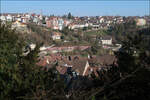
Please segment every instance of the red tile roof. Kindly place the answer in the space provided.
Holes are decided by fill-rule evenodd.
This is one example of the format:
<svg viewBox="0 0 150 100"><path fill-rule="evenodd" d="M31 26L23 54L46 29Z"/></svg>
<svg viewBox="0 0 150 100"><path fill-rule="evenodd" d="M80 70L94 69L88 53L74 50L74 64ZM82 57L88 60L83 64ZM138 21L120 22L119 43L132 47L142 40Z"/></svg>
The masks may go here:
<svg viewBox="0 0 150 100"><path fill-rule="evenodd" d="M98 68L105 67L105 65L109 65L114 63L113 62L116 60L115 56L106 55L98 57L92 57L91 59L85 58L87 57L75 56L71 56L70 55L70 60L68 59L69 57L65 56L57 55L49 55L51 56L46 56L38 62L38 65L42 66L46 66L47 64L47 60L51 63L56 62L54 61L58 61L58 66L56 68L60 73L61 74L65 74L67 70L67 67L64 65L72 66L72 71L74 71L78 73L80 74L78 75L83 75L83 71L84 72L87 61L89 62L89 66L86 71L85 73L85 77L86 76L92 72L94 72L95 75L98 76L97 71L98 70L100 69Z"/></svg>

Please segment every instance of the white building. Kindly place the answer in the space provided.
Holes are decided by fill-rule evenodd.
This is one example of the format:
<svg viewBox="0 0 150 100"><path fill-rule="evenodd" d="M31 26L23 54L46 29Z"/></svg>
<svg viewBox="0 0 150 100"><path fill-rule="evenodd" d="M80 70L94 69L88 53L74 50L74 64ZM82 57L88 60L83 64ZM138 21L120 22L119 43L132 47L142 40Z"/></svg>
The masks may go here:
<svg viewBox="0 0 150 100"><path fill-rule="evenodd" d="M57 32L53 32L52 37L53 40L57 40L61 39L61 33Z"/></svg>
<svg viewBox="0 0 150 100"><path fill-rule="evenodd" d="M29 19L31 18L31 15L30 14L26 14L25 17Z"/></svg>
<svg viewBox="0 0 150 100"><path fill-rule="evenodd" d="M19 29L26 29L27 27L28 26L24 23L22 23L18 21L14 22L12 24L12 29L16 28Z"/></svg>
<svg viewBox="0 0 150 100"><path fill-rule="evenodd" d="M0 20L2 21L6 21L6 17L2 15L1 17L0 15Z"/></svg>
<svg viewBox="0 0 150 100"><path fill-rule="evenodd" d="M12 21L13 19L11 15L7 15L9 16L6 16L7 21Z"/></svg>
<svg viewBox="0 0 150 100"><path fill-rule="evenodd" d="M32 51L33 50L34 50L36 46L36 44L31 44L29 45Z"/></svg>
<svg viewBox="0 0 150 100"><path fill-rule="evenodd" d="M137 20L137 24L136 22L137 26L142 26L146 24L146 20L142 18L138 19Z"/></svg>
<svg viewBox="0 0 150 100"><path fill-rule="evenodd" d="M22 17L21 20L22 23L27 23L29 20L30 19L26 17Z"/></svg>
<svg viewBox="0 0 150 100"><path fill-rule="evenodd" d="M39 17L40 20L43 20L43 16L41 14Z"/></svg>
<svg viewBox="0 0 150 100"><path fill-rule="evenodd" d="M106 37L102 37L100 40L101 44L104 45L112 45L112 38L107 36Z"/></svg>
<svg viewBox="0 0 150 100"><path fill-rule="evenodd" d="M64 23L63 19L58 19L58 29L61 30L63 29Z"/></svg>
<svg viewBox="0 0 150 100"><path fill-rule="evenodd" d="M100 18L99 22L102 23L104 22L104 18Z"/></svg>
<svg viewBox="0 0 150 100"><path fill-rule="evenodd" d="M46 15L45 20L46 21L49 19Z"/></svg>
<svg viewBox="0 0 150 100"><path fill-rule="evenodd" d="M15 20L21 22L22 21L21 17L15 17Z"/></svg>
<svg viewBox="0 0 150 100"><path fill-rule="evenodd" d="M90 25L86 23L87 24L77 24L71 25L70 24L69 29L75 29L87 27Z"/></svg>

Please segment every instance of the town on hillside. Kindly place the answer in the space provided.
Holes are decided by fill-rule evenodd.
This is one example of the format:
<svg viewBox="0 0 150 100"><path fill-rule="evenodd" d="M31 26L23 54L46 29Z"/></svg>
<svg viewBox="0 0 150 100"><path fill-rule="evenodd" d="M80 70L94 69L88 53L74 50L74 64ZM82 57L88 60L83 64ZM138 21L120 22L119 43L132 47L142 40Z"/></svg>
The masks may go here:
<svg viewBox="0 0 150 100"><path fill-rule="evenodd" d="M49 68L54 64L57 63L57 68L56 66L57 71L63 75L67 74L69 69L74 73L73 75L87 76L90 77L93 72L97 77L97 71L101 70L105 70L109 69L110 65L115 64L117 60L114 55L114 52L119 51L122 46L117 36L113 34L112 30L114 29L113 25L122 25L131 21L135 22L137 27L142 28L147 27L150 22L150 16L141 16L143 17L135 16L127 16L129 17L121 16L86 16L80 17L76 16L72 16L70 12L68 15L60 16L55 16L53 15L49 16L45 16L41 14L29 13L0 13L0 19L3 24L10 24L12 29L15 29L20 32L24 35L28 37L28 45L24 49L24 54L25 56L31 51L35 49L37 42L41 42L44 44L40 47L39 58L39 62L37 62L37 65Z"/></svg>
<svg viewBox="0 0 150 100"><path fill-rule="evenodd" d="M143 61L140 66L150 66L144 62L149 62L147 55L149 55L149 49L145 50L149 42L144 41L148 41L150 33L147 30L150 24L150 16L85 16L74 16L70 13L63 16L58 16L52 15L48 16L40 14L30 13L0 13L0 21L1 25L8 25L11 30L15 30L16 33L19 38L17 38L19 41L20 37L25 43L21 42L18 47L21 45L25 44L21 50L23 51L18 58L15 56L18 54L13 54L16 58L14 59L19 59L16 65L27 66L21 73L25 73L24 70L27 71L23 78L31 77L29 81L28 84L32 85L32 80L34 80L32 77L36 77L35 79L37 83L42 84L47 87L41 87L38 84L35 91L40 91L44 88L45 91L35 95L39 98L34 100L47 100L49 99L39 99L41 95L45 98L45 94L49 94L50 92L56 90L51 90L47 92L46 90L51 84L47 86L46 80L51 80L47 82L54 82L52 89L61 86L57 84L57 79L64 79L59 83L63 82L64 87L62 92L65 99L50 99L53 100L98 100L100 99L91 99L97 97L104 98L100 100L108 100L105 96L108 91L109 96L113 95L116 92L112 91L111 94L109 91L118 84L125 80L133 74L134 74L134 68L136 68L140 61ZM25 75L30 75L27 68L34 64L35 62L35 66L40 66L42 72L36 72L39 74L32 74L30 77ZM88 94L87 90L88 91L92 91L93 94L87 99L77 99L78 95L75 99L69 99L71 98L79 93L81 93L79 97L86 94L85 98ZM37 60L31 58L36 55L35 50L38 50L37 56ZM51 92L55 97L61 92L55 93ZM19 77L14 75L16 82L19 82L16 77ZM49 71L52 69L56 70L53 72ZM128 65L132 68L127 69ZM120 66L123 66L123 72ZM120 87L124 89L129 87ZM15 48L13 52L18 50ZM12 57L10 62L13 62ZM141 39L141 35L144 35ZM60 77L57 77L59 73ZM44 75L47 75L45 79ZM130 85L135 83L129 83ZM29 89L27 86L27 92ZM138 87L134 87L135 90ZM57 91L62 89L56 89ZM19 95L22 94L17 92ZM106 91L104 93L105 87ZM31 70L33 71L31 66ZM83 94L81 92L85 92ZM100 95L97 93L101 93ZM114 100L116 99L109 99ZM4 38L5 41L5 35Z"/></svg>

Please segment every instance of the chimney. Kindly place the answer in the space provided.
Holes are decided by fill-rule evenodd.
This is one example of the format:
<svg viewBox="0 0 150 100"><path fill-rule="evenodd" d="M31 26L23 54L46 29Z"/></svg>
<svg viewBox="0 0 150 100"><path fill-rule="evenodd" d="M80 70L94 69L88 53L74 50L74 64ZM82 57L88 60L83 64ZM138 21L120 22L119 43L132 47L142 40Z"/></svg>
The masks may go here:
<svg viewBox="0 0 150 100"><path fill-rule="evenodd" d="M68 56L69 61L71 61L71 56Z"/></svg>

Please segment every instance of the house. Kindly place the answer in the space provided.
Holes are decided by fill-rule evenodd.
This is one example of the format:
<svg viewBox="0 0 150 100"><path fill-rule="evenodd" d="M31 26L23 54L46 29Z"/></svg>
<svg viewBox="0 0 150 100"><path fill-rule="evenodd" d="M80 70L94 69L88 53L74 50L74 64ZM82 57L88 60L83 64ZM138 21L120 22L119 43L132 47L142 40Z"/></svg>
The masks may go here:
<svg viewBox="0 0 150 100"><path fill-rule="evenodd" d="M52 29L57 30L59 29L58 24L58 18L56 17L55 16L52 20Z"/></svg>
<svg viewBox="0 0 150 100"><path fill-rule="evenodd" d="M71 20L64 19L64 26L67 27L71 22Z"/></svg>
<svg viewBox="0 0 150 100"><path fill-rule="evenodd" d="M47 19L46 22L46 27L51 28L52 26L51 20Z"/></svg>
<svg viewBox="0 0 150 100"><path fill-rule="evenodd" d="M22 18L20 17L15 17L15 20L21 22L22 20Z"/></svg>
<svg viewBox="0 0 150 100"><path fill-rule="evenodd" d="M38 24L38 23L40 20L36 15L33 19L33 22L37 24Z"/></svg>
<svg viewBox="0 0 150 100"><path fill-rule="evenodd" d="M90 74L95 74L95 76L98 76L97 70L98 71L102 69L106 69L110 66L109 65L113 64L115 60L115 56L105 55L104 56L89 58L77 56L72 56L63 58L62 60L58 62L58 66L59 66L58 68L56 67L58 71L62 74L68 73L67 72L67 70L70 65L70 67L71 71L76 73L78 75L82 76L86 76L90 77L92 75ZM65 71L66 69L66 73Z"/></svg>
<svg viewBox="0 0 150 100"><path fill-rule="evenodd" d="M58 18L56 17L50 17L46 22L46 26L49 28L51 28L55 30L58 30L59 29L58 24Z"/></svg>
<svg viewBox="0 0 150 100"><path fill-rule="evenodd" d="M58 20L58 29L61 30L63 29L64 24L64 20L60 18Z"/></svg>
<svg viewBox="0 0 150 100"><path fill-rule="evenodd" d="M91 25L92 29L99 29L100 27L100 25L98 24L93 24Z"/></svg>
<svg viewBox="0 0 150 100"><path fill-rule="evenodd" d="M56 63L57 62L56 70L62 75L66 75L66 74L68 75L69 74L73 76L86 76L91 77L91 74L95 73L95 76L99 76L98 75L97 71L100 71L102 69L106 69L106 70L110 68L113 63L114 65L115 60L116 60L115 56L105 55L97 57L94 57L94 56L90 58L78 56L79 55L71 56L63 56L59 54L50 54L52 55L41 57L41 58L39 62L37 64L44 67L50 68L52 67L51 65L52 63Z"/></svg>
<svg viewBox="0 0 150 100"><path fill-rule="evenodd" d="M100 38L100 43L103 45L112 45L112 37L108 36L105 36Z"/></svg>
<svg viewBox="0 0 150 100"><path fill-rule="evenodd" d="M28 26L24 23L22 23L18 21L16 21L12 23L12 29L16 28L17 29L24 29Z"/></svg>
<svg viewBox="0 0 150 100"><path fill-rule="evenodd" d="M43 20L43 17L41 13L38 17L40 20Z"/></svg>
<svg viewBox="0 0 150 100"><path fill-rule="evenodd" d="M31 44L29 45L31 50L34 50L36 46L36 44Z"/></svg>
<svg viewBox="0 0 150 100"><path fill-rule="evenodd" d="M22 17L21 20L22 23L26 23L30 20L28 18L24 17Z"/></svg>
<svg viewBox="0 0 150 100"><path fill-rule="evenodd" d="M45 22L49 19L47 15L45 18Z"/></svg>
<svg viewBox="0 0 150 100"><path fill-rule="evenodd" d="M104 18L100 17L99 21L100 23L104 23Z"/></svg>
<svg viewBox="0 0 150 100"><path fill-rule="evenodd" d="M53 32L52 35L52 39L55 40L60 40L61 38L61 33L59 32Z"/></svg>
<svg viewBox="0 0 150 100"><path fill-rule="evenodd" d="M63 58L63 59L59 61L59 65L56 67L60 74L69 74L68 72L69 69L72 73L69 73L72 74L75 72L77 75L84 76L82 75L87 76L85 74L87 69L89 66L89 64L86 58L78 58L71 56L66 57L68 56L64 57Z"/></svg>
<svg viewBox="0 0 150 100"><path fill-rule="evenodd" d="M64 26L64 20L62 18L58 17L50 17L50 18L46 20L46 26L55 30L62 30Z"/></svg>
<svg viewBox="0 0 150 100"><path fill-rule="evenodd" d="M0 20L2 21L6 21L6 17L2 15L1 17L0 15Z"/></svg>
<svg viewBox="0 0 150 100"><path fill-rule="evenodd" d="M138 26L142 26L146 25L146 20L142 18L138 18L140 19L136 19L136 23L137 21L136 25Z"/></svg>
<svg viewBox="0 0 150 100"><path fill-rule="evenodd" d="M11 15L7 15L6 17L7 21L13 21L13 17Z"/></svg>
<svg viewBox="0 0 150 100"><path fill-rule="evenodd" d="M75 74L81 76L87 76L92 73L90 71L90 67L91 68L87 58L85 58L77 56L67 56L69 57L64 57L60 62L59 60L59 64L57 68L56 66L57 70L61 73L59 74L73 74L71 75ZM71 73L68 73L68 71L69 69Z"/></svg>
<svg viewBox="0 0 150 100"><path fill-rule="evenodd" d="M77 29L87 27L89 26L88 23L72 23L69 25L69 29Z"/></svg>
<svg viewBox="0 0 150 100"><path fill-rule="evenodd" d="M26 15L25 13L25 17L29 19L31 18L31 15L27 13Z"/></svg>

